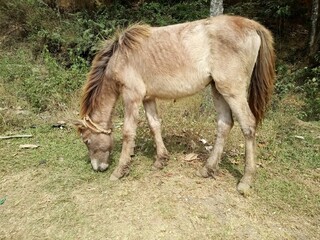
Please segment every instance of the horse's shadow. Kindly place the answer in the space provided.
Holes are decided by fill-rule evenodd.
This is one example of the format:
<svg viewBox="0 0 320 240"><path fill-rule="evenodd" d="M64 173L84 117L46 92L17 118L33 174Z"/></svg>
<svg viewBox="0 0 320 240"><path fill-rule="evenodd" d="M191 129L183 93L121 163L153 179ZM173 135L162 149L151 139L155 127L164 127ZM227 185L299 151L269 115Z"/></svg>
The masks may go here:
<svg viewBox="0 0 320 240"><path fill-rule="evenodd" d="M193 135L189 133L185 133L177 135L172 134L164 136L164 142L169 152L169 158L170 155L179 154L184 153L182 154L194 153L200 156L198 160L200 164L204 165L206 161L209 156L209 152L205 148L202 142L199 141L199 137ZM154 160L154 156L156 155L156 149L153 140L150 138L145 138L141 139L136 142L135 152L142 152L144 156L148 157L150 159ZM226 170L235 178L240 181L242 174L238 169L236 165L231 161L232 156L228 156L227 153L223 155L221 161L219 165L220 169ZM121 144L120 142L117 144Z"/></svg>
<svg viewBox="0 0 320 240"><path fill-rule="evenodd" d="M199 156L198 163L204 165L206 161L209 156L209 152L205 149L204 145L200 142L198 137L186 133L178 135L174 134L164 136L164 142L169 152L169 162L170 160L170 155L179 154L184 153L182 154L194 153ZM136 139L135 153L134 157L143 156L154 161L156 150L154 142L152 137L141 137L141 136ZM219 165L220 169L228 171L231 175L239 181L241 179L242 175L235 165L235 164L230 161L231 156L224 154L221 161ZM122 144L122 139L115 139L114 143L115 147L111 156L110 163L112 169L117 165L121 150ZM88 154L86 154L81 159L89 165L90 161Z"/></svg>

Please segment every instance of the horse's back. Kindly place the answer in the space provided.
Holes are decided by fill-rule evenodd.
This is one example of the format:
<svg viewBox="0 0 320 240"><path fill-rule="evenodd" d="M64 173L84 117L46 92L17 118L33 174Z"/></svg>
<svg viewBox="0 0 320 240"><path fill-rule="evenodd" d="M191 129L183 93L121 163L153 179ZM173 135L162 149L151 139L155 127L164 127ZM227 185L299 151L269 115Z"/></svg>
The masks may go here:
<svg viewBox="0 0 320 240"><path fill-rule="evenodd" d="M252 70L258 49L258 43L254 44L255 40L251 41L250 38L254 39L258 37L255 31L255 22L245 18L229 16L220 16L187 23L151 28L151 34L143 43L139 52L130 58L130 66L137 72L136 77L138 77L144 82L146 90L146 97L167 98L177 98L192 95L206 87L213 79L217 81L228 76L227 72L231 70L237 70L233 68L238 65L243 72L247 72ZM257 49L255 52L251 53L253 47Z"/></svg>
<svg viewBox="0 0 320 240"><path fill-rule="evenodd" d="M210 54L208 39L203 25L198 23L202 21L193 22L162 27L151 28L151 33L148 39L145 40L138 54L131 56L130 65L135 70L146 86L146 97L153 97L167 99L184 97L196 93L205 87L210 81L208 58Z"/></svg>

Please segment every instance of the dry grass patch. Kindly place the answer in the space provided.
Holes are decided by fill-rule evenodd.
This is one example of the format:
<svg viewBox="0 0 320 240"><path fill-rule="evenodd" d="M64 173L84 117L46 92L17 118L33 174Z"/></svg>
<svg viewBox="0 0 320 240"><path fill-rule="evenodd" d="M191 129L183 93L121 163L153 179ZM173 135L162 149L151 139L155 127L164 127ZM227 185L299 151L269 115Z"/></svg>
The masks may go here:
<svg viewBox="0 0 320 240"><path fill-rule="evenodd" d="M233 239L237 238L250 239L316 239L319 228L319 152L317 135L320 123L302 123L290 114L280 110L269 114L258 134L258 158L259 168L253 193L249 198L244 198L236 192L236 185L242 174L244 163L243 139L239 126L235 126L229 137L221 165L221 174L215 179L201 179L194 174L207 158L209 153L199 139L206 139L210 145L214 143L215 127L214 112L209 101L205 106L201 104L208 96L200 94L194 97L174 102L159 102L159 111L163 120L164 140L172 154L167 167L161 171L151 171L155 153L153 141L142 110L137 137L136 155L133 160L130 175L117 182L110 182L109 177L118 160L121 146L122 107L118 105L114 120L116 147L112 156L113 162L110 169L103 173L92 172L86 150L72 126L61 129L52 127L52 122L77 115L74 111L50 115L33 116L34 127L23 127L22 132L33 134L33 139L16 139L0 141L0 200L6 196L4 203L0 207L2 219L1 223L0 238L27 239L45 238L52 239L183 239ZM20 150L19 145L30 141L40 145L39 149ZM184 161L185 154L196 153L200 157L191 161ZM295 138L294 135L303 135L304 139Z"/></svg>

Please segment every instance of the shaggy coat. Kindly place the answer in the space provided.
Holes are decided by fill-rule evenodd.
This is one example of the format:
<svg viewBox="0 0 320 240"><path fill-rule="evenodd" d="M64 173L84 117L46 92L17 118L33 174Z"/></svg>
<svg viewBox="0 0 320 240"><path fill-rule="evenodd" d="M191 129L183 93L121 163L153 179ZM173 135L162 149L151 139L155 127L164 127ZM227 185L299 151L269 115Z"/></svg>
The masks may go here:
<svg viewBox="0 0 320 240"><path fill-rule="evenodd" d="M123 131L123 146L119 164L112 175L112 179L118 179L127 173L133 149L137 122L139 105L143 103L148 121L156 142L157 152L155 166L161 168L168 157L168 153L165 147L161 136L160 123L157 113L155 99L175 99L190 96L210 85L212 89L213 97L217 112L217 139L213 150L205 166L198 173L204 177L213 176L217 171L225 140L233 125L233 115L239 122L246 140L246 162L245 173L238 186L239 192L246 193L252 184L252 179L255 172L255 133L257 125L262 121L272 92L275 78L275 56L273 48L273 39L271 33L259 23L242 17L226 16L219 16L202 20L163 27L151 27L147 25L134 25L120 33L112 40L108 41L95 58L85 86L81 104L81 115L83 119L78 124L88 147L92 165L95 170L105 170L108 166L108 158L112 147L111 132L112 127L111 122L112 111L118 96L122 94L125 107L125 115ZM94 152L100 152L99 157L95 156Z"/></svg>

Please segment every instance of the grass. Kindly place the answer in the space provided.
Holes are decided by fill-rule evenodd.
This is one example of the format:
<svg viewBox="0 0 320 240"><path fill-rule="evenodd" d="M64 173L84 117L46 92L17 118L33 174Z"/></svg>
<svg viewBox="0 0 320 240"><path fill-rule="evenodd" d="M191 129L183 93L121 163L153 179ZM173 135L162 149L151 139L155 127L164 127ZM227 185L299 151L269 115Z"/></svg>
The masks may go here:
<svg viewBox="0 0 320 240"><path fill-rule="evenodd" d="M6 196L6 201L1 205L4 228L0 232L0 236L18 238L22 237L33 238L43 236L60 239L88 236L102 237L102 233L110 232L110 237L123 237L128 236L122 229L124 221L130 226L128 231L135 236L146 240L150 231L139 221L139 217L147 221L158 221L161 226L151 224L151 229L164 239L170 231L179 239L186 230L180 224L194 224L196 229L190 237L208 237L218 236L222 238L231 239L238 234L238 223L234 222L237 215L246 216L248 210L258 225L273 215L281 219L282 228L302 218L311 225L299 230L310 239L316 236L311 232L317 229L319 210L319 141L317 137L320 127L318 122L305 123L299 120L289 112L281 111L281 105L277 111L270 113L259 133L258 140L259 149L258 162L263 167L259 168L253 196L244 201L241 196L236 193L235 186L241 176L243 165L243 141L239 127L236 125L229 138L221 167L222 175L216 180L195 178L194 173L202 164L208 154L198 139L203 137L213 144L214 128L214 115L209 107L199 112L194 109L201 109L201 103L206 97L205 93L194 97L176 102L159 102L159 108L163 119L164 137L171 155L169 165L159 173L151 171L154 152L152 139L142 112L137 139L137 154L131 167L130 175L118 183L109 182L108 178L118 159L121 145L121 127L116 127L116 147L113 157L114 161L110 170L104 173L93 173L87 159L87 151L72 126L61 129L52 127L53 123L70 115L65 113L41 119L38 115L32 115L30 124L12 131L34 135L32 139L13 139L0 141L0 158L1 200ZM216 229L213 234L199 227L211 224L220 226L220 219L227 209L234 209L230 212L231 222L224 227ZM93 223L101 222L111 225L103 219L102 213L111 215L106 218L113 222L110 227L103 227L100 234L92 230ZM201 160L188 163L182 160L184 154L195 152L201 156ZM255 236L264 239L274 238L271 232L261 233L264 229L254 228ZM19 144L32 143L40 145L38 149L19 149ZM115 127L121 125L121 106L115 117ZM290 238L296 234L285 229L285 234ZM219 204L218 196L223 196L225 202ZM177 228L170 229L169 223L174 224ZM294 138L300 134L304 139ZM191 202L197 202L197 209ZM84 229L84 236L78 229ZM205 201L213 201L209 206ZM147 213L143 214L142 205ZM139 236L137 229L142 229ZM215 215L218 207L219 215ZM244 221L249 221L249 215ZM114 227L121 227L118 231ZM123 218L129 214L128 219Z"/></svg>

